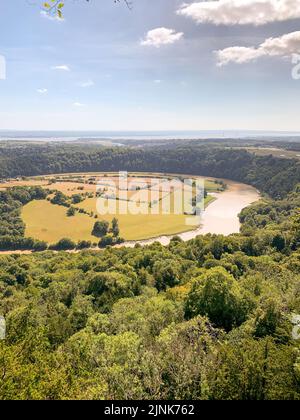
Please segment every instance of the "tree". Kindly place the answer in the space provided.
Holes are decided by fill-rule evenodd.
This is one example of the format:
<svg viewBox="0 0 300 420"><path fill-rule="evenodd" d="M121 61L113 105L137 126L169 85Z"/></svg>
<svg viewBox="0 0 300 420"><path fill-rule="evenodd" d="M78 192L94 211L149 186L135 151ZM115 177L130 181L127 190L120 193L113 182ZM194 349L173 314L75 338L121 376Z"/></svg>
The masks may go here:
<svg viewBox="0 0 300 420"><path fill-rule="evenodd" d="M218 327L222 327L229 331L234 327L240 325L246 318L245 304L239 282L223 268L217 267L212 269L195 280L194 280L191 291L188 296L185 308L185 314L188 319L198 315L207 316L214 325Z"/></svg>
<svg viewBox="0 0 300 420"><path fill-rule="evenodd" d="M107 235L108 233L109 227L109 223L106 221L97 221L94 225L92 232L92 235L96 237L101 238Z"/></svg>
<svg viewBox="0 0 300 420"><path fill-rule="evenodd" d="M114 245L114 237L110 235L106 235L102 237L98 244L99 248L106 248L106 247Z"/></svg>
<svg viewBox="0 0 300 420"><path fill-rule="evenodd" d="M104 272L100 273L95 273L90 275L88 279L88 283L86 293L94 297L95 305L100 308L105 312L110 310L112 306L117 300L128 297L132 297L139 292L139 288L138 283L136 278L131 278L123 274L116 272Z"/></svg>
<svg viewBox="0 0 300 420"><path fill-rule="evenodd" d="M278 400L276 399L293 400L299 398L299 383L295 374L295 365L297 354L292 347L277 345L273 340L268 337L264 339L258 340L251 338L241 338L237 337L233 340L222 344L218 356L215 360L214 368L210 372L209 382L211 393L211 399L216 400Z"/></svg>
<svg viewBox="0 0 300 420"><path fill-rule="evenodd" d="M282 320L282 315L280 305L278 301L274 298L269 298L264 302L262 302L261 306L255 314L254 335L258 337L274 336L280 324L281 318Z"/></svg>
<svg viewBox="0 0 300 420"><path fill-rule="evenodd" d="M76 248L76 244L70 239L68 238L64 238L60 240L55 244L50 247L51 249L60 250L72 250Z"/></svg>
<svg viewBox="0 0 300 420"><path fill-rule="evenodd" d="M158 386L160 393L158 398L165 400L186 400L190 399L195 400L205 400L209 399L210 390L207 378L207 374L210 370L214 370L214 349L218 339L222 337L222 332L214 328L205 317L197 317L189 321L180 323L172 323L162 331L157 341L155 366L155 370L151 369L151 364L149 371L153 371L152 376L152 383L156 380L160 382Z"/></svg>
<svg viewBox="0 0 300 420"><path fill-rule="evenodd" d="M272 242L272 246L275 248L280 252L285 248L286 244L284 236L278 233L278 234L275 235Z"/></svg>
<svg viewBox="0 0 300 420"><path fill-rule="evenodd" d="M176 260L166 259L162 260L159 260L155 262L153 269L153 273L155 280L155 284L158 290L164 290L169 287L173 287L179 284L180 278L180 264Z"/></svg>
<svg viewBox="0 0 300 420"><path fill-rule="evenodd" d="M81 240L83 241L79 241L77 245L77 249L86 249L91 248L92 244L91 241L89 241Z"/></svg>
<svg viewBox="0 0 300 420"><path fill-rule="evenodd" d="M37 252L44 251L48 248L48 246L47 242L43 241L35 241L33 246L33 250Z"/></svg>
<svg viewBox="0 0 300 420"><path fill-rule="evenodd" d="M71 217L75 216L76 212L76 209L74 207L70 207L67 211L67 217Z"/></svg>
<svg viewBox="0 0 300 420"><path fill-rule="evenodd" d="M292 245L292 249L294 249L294 250L300 247L300 208L298 208L297 211L296 215L292 218L292 230L293 234Z"/></svg>
<svg viewBox="0 0 300 420"><path fill-rule="evenodd" d="M60 191L56 191L54 196L51 200L51 203L57 205L63 206L67 206L68 197Z"/></svg>
<svg viewBox="0 0 300 420"><path fill-rule="evenodd" d="M119 224L118 219L114 218L113 217L112 224L111 233L112 233L114 237L118 237L120 233Z"/></svg>
<svg viewBox="0 0 300 420"><path fill-rule="evenodd" d="M71 200L72 198L72 203L74 204L78 204L82 202L83 200L83 198L81 194L74 194L73 196L72 194Z"/></svg>

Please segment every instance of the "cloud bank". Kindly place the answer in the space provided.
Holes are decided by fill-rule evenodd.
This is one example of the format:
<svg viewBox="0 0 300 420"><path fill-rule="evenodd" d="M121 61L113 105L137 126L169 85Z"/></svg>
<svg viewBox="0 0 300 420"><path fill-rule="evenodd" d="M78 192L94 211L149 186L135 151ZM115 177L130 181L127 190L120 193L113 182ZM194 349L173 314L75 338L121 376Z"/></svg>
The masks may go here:
<svg viewBox="0 0 300 420"><path fill-rule="evenodd" d="M220 0L216 1L209 1L195 2L191 4L183 4L177 12L180 15L191 18L198 23L212 23L218 25L244 25L249 24L257 26L273 22L283 21L300 18L300 0Z"/></svg>
<svg viewBox="0 0 300 420"><path fill-rule="evenodd" d="M262 57L287 57L300 52L300 31L296 31L276 38L269 38L257 47L247 47L237 46L231 47L221 50L215 52L217 56L218 66L223 66L232 62L240 64L250 62Z"/></svg>

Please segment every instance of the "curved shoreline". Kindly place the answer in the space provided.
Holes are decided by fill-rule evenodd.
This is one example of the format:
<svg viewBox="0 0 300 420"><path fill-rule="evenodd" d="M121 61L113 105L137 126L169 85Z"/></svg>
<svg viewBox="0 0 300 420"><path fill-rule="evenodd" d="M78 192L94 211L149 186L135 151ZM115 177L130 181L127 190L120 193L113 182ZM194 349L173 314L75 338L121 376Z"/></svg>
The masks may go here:
<svg viewBox="0 0 300 420"><path fill-rule="evenodd" d="M158 242L164 246L168 245L173 237L177 236L186 242L200 235L210 234L221 234L226 236L240 232L239 214L243 209L257 201L261 198L260 193L253 187L249 185L225 179L218 179L225 182L227 187L225 191L217 193L211 193L216 199L211 201L205 209L201 221L201 225L195 229L176 234L159 236L148 239L127 241L115 247L120 248L125 247L132 248L136 245L146 246ZM34 251L21 251L15 250L13 251L0 251L0 255L23 254L30 254ZM101 249L91 247L90 251L101 251ZM81 252L81 250L74 250L66 252L74 253ZM206 177L204 179L213 180L219 178Z"/></svg>
<svg viewBox="0 0 300 420"><path fill-rule="evenodd" d="M116 247L133 247L137 244L144 246L150 245L157 242L165 246L169 245L171 239L175 236L179 237L186 242L200 235L204 235L209 233L214 234L221 234L226 236L240 232L240 226L239 215L242 210L260 199L261 197L260 193L253 187L249 185L229 180L224 180L227 187L225 191L218 193L211 193L216 198L205 208L201 221L201 225L196 229L184 232L174 235L164 235L149 239L134 241L127 241ZM214 179L218 178L210 178Z"/></svg>

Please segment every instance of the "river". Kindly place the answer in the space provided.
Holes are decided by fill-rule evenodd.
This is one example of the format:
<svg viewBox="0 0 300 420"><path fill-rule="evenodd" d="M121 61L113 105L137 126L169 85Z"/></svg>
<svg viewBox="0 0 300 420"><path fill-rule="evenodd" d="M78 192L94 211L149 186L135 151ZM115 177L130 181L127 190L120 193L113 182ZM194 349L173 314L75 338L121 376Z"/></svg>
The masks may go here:
<svg viewBox="0 0 300 420"><path fill-rule="evenodd" d="M214 234L218 234L229 235L235 233L239 233L240 229L240 224L238 216L241 210L260 199L260 194L256 189L248 185L228 180L222 180L227 184L227 189L223 192L217 193L213 193L215 200L209 204L205 210L201 220L201 224L197 229L181 233L177 235L184 241L190 240L200 235L204 235L209 233ZM144 246L149 245L155 242L158 242L165 246L169 244L171 239L174 235L170 236L161 236L147 240L133 241L125 242L117 247L133 247L137 244ZM30 254L32 251L2 251L0 254L13 254L15 253ZM208 179L217 179L215 178L205 178ZM79 251L70 251L74 253Z"/></svg>
<svg viewBox="0 0 300 420"><path fill-rule="evenodd" d="M204 235L209 233L214 234L222 234L227 236L234 233L239 233L240 229L239 214L241 210L260 199L260 194L256 189L248 185L228 180L224 180L228 188L223 192L211 194L216 198L205 210L201 220L201 224L197 229L182 233L177 235L184 241L190 240L200 235ZM146 240L125 242L120 246L133 247L137 244L144 246L149 245L155 242L158 242L165 246L169 244L171 239L174 235L170 236L162 236Z"/></svg>

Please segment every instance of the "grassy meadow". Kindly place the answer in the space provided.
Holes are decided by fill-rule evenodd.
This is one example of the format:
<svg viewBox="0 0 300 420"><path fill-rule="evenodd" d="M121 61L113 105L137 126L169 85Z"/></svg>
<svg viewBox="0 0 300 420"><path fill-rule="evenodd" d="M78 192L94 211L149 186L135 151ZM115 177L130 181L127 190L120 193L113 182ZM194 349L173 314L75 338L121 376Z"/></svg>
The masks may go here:
<svg viewBox="0 0 300 420"><path fill-rule="evenodd" d="M86 215L77 213L75 217L67 217L66 213L67 209L61 206L53 205L48 200L35 200L23 207L22 214L22 218L26 225L25 236L45 241L51 244L56 242L62 238L67 237L75 241L84 240L97 240L91 234L95 220Z"/></svg>

